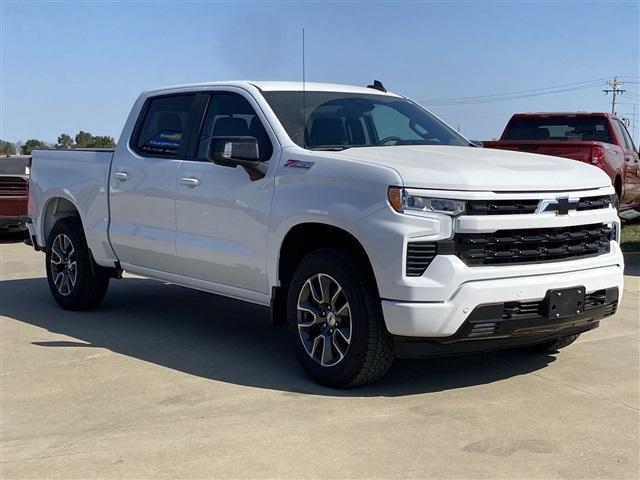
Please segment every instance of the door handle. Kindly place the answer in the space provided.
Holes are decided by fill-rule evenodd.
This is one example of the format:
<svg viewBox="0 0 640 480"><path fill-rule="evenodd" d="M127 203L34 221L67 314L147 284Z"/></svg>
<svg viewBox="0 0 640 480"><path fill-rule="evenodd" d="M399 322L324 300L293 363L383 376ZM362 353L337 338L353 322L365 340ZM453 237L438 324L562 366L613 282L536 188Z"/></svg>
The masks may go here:
<svg viewBox="0 0 640 480"><path fill-rule="evenodd" d="M121 171L119 172L115 172L114 174L114 178L121 181L125 181L129 179L129 174L125 171Z"/></svg>
<svg viewBox="0 0 640 480"><path fill-rule="evenodd" d="M182 177L180 181L181 184L186 186L193 187L200 185L200 181L198 178L192 177Z"/></svg>

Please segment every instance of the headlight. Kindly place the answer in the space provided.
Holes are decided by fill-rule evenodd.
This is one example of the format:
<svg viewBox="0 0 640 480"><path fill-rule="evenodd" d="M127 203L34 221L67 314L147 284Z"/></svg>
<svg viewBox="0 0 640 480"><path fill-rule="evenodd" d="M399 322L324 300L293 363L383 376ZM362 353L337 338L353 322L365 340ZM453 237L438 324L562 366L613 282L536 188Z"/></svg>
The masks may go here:
<svg viewBox="0 0 640 480"><path fill-rule="evenodd" d="M388 198L390 203L395 210L402 213L406 213L415 212L415 213L428 212L439 213L454 216L461 214L465 211L465 201L452 199L430 197L408 194L407 191L399 187L389 187L388 192Z"/></svg>

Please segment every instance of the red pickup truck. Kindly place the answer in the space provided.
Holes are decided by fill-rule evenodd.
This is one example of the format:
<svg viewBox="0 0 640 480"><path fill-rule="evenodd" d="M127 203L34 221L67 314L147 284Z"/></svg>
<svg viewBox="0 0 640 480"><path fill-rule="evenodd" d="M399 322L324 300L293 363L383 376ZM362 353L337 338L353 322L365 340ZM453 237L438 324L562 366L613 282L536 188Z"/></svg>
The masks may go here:
<svg viewBox="0 0 640 480"><path fill-rule="evenodd" d="M0 232L4 232L21 231L26 229L25 224L27 216L30 156L12 156L10 157L0 157Z"/></svg>
<svg viewBox="0 0 640 480"><path fill-rule="evenodd" d="M611 179L619 199L619 211L640 207L640 168L638 152L624 123L617 117L608 113L581 113L522 113L513 115L506 127L500 140L483 142L484 147L508 150L514 150L563 157L595 165L605 171Z"/></svg>

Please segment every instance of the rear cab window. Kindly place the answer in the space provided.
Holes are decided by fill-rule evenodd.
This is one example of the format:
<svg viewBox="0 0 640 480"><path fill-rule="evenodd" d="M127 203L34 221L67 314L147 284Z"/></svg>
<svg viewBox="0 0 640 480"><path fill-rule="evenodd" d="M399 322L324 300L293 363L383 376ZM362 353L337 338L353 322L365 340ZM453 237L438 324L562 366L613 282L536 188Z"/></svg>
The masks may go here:
<svg viewBox="0 0 640 480"><path fill-rule="evenodd" d="M549 141L596 141L608 143L613 143L610 129L606 117L594 116L547 116L543 117L516 117L510 121L503 135L502 140Z"/></svg>
<svg viewBox="0 0 640 480"><path fill-rule="evenodd" d="M183 154L187 139L188 124L194 105L196 94L177 94L150 98L143 109L132 144L135 150L142 155L166 157L176 157Z"/></svg>

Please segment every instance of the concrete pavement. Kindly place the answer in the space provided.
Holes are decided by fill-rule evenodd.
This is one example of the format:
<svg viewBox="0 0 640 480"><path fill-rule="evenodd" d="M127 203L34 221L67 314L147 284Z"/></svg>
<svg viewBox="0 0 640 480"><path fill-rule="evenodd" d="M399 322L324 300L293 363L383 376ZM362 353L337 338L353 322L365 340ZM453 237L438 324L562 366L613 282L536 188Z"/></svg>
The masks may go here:
<svg viewBox="0 0 640 480"><path fill-rule="evenodd" d="M50 297L43 270L44 257L19 243L0 244L1 478L530 478L639 478L639 257L629 269L624 300L618 314L557 355L534 355L512 352L425 361L398 361L384 380L367 388L338 392L315 385L304 376L287 346L284 330L270 327L266 309L136 277L113 281L103 307L93 312L74 313L61 311Z"/></svg>

